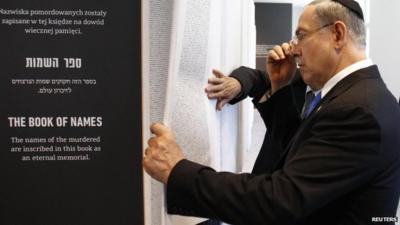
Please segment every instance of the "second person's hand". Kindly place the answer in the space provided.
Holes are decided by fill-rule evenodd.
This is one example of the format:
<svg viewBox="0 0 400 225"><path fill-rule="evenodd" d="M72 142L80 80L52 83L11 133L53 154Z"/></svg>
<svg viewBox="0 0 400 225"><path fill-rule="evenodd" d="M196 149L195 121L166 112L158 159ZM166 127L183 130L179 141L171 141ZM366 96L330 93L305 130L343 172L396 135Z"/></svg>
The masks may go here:
<svg viewBox="0 0 400 225"><path fill-rule="evenodd" d="M208 84L205 89L206 94L209 99L217 99L216 109L221 110L225 104L232 100L234 98L239 94L241 90L241 86L240 82L236 79L228 76L226 76L221 72L215 69L212 71L215 76L216 77L210 77L208 80Z"/></svg>

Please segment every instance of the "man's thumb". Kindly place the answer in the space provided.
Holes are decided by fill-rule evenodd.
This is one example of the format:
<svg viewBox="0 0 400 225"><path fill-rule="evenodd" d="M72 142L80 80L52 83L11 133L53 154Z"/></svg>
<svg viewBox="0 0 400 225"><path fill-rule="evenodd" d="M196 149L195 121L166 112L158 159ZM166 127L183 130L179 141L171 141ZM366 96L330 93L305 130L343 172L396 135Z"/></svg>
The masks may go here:
<svg viewBox="0 0 400 225"><path fill-rule="evenodd" d="M213 69L212 71L214 75L218 78L223 78L225 75L221 72L219 70Z"/></svg>
<svg viewBox="0 0 400 225"><path fill-rule="evenodd" d="M174 135L171 129L161 123L153 123L150 128L151 132L157 136L164 136L169 137L174 139Z"/></svg>

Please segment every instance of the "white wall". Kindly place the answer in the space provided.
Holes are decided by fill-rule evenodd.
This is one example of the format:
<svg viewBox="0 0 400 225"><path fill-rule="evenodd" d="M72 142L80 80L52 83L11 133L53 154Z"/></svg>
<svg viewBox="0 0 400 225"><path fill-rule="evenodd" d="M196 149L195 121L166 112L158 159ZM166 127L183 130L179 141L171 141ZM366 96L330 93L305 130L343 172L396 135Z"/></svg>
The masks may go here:
<svg viewBox="0 0 400 225"><path fill-rule="evenodd" d="M254 2L261 3L291 3L295 5L302 6L303 6L311 2L313 0L254 0Z"/></svg>
<svg viewBox="0 0 400 225"><path fill-rule="evenodd" d="M293 5L292 10L292 35L293 37L297 28L299 18L303 10L304 6L297 5Z"/></svg>
<svg viewBox="0 0 400 225"><path fill-rule="evenodd" d="M400 0L372 0L370 3L370 56L375 64L377 64L380 70L382 76L386 84L395 96L397 99L400 95L400 77L399 73L400 55L399 57L400 47L399 43L400 39L400 15L399 11L400 7Z"/></svg>
<svg viewBox="0 0 400 225"><path fill-rule="evenodd" d="M398 70L398 66L400 62L400 57L397 52L400 52L400 46L398 42L400 41L400 13L398 12L400 8L400 1L396 0L371 0L369 9L370 13L370 21L369 25L370 39L370 56L374 63L378 65L383 79L388 87L398 99L400 95L400 78ZM397 216L400 216L400 209L398 207Z"/></svg>

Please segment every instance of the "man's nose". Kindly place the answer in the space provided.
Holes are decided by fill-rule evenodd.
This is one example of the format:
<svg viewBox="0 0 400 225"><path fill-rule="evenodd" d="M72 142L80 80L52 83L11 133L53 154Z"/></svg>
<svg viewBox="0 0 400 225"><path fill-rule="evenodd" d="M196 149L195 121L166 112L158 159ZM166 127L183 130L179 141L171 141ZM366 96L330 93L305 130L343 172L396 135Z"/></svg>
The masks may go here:
<svg viewBox="0 0 400 225"><path fill-rule="evenodd" d="M291 50L294 57L297 57L301 55L301 49L297 46L299 45L291 45Z"/></svg>

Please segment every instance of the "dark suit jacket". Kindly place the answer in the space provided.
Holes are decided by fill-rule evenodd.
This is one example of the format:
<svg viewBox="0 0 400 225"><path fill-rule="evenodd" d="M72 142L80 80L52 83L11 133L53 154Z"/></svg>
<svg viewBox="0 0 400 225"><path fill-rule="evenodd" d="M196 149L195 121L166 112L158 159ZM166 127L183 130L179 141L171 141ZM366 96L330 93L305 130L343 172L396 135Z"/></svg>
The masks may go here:
<svg viewBox="0 0 400 225"><path fill-rule="evenodd" d="M289 123L284 121L298 121L293 95L293 85L277 91L267 102L257 105L269 130L280 129L281 134L291 136L290 141L284 144L284 138L277 140L286 146L279 152L278 163L274 165L273 172L253 174L234 174L226 172L216 172L212 169L187 160L180 161L171 172L167 186L168 213L216 218L226 222L239 225L279 224L371 224L378 217L395 217L400 189L400 109L396 100L387 89L380 76L376 65L355 72L341 81L325 96L306 120L294 126L295 131L290 135L291 130L278 127ZM387 222L378 224L395 224Z"/></svg>

